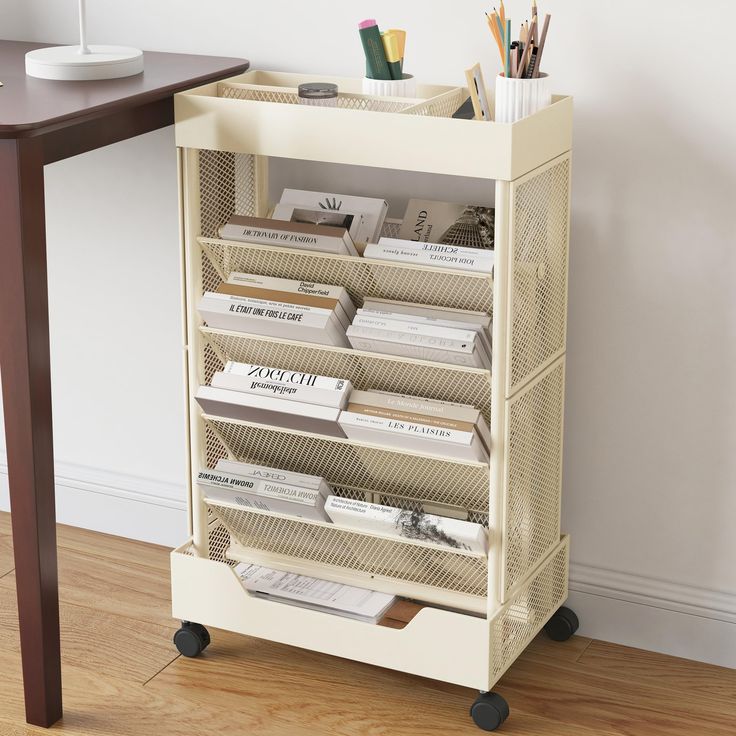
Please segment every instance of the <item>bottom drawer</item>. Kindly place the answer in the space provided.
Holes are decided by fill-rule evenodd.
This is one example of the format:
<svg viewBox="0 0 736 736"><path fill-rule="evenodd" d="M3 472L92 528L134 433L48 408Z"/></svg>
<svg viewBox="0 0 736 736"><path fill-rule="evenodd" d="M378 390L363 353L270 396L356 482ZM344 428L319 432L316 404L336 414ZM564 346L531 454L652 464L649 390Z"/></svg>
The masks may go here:
<svg viewBox="0 0 736 736"><path fill-rule="evenodd" d="M404 629L394 629L282 604L253 596L244 589L232 567L226 563L194 556L190 542L171 553L173 617L273 641L482 690L487 689L489 672L489 628L487 619L436 608L423 608Z"/></svg>

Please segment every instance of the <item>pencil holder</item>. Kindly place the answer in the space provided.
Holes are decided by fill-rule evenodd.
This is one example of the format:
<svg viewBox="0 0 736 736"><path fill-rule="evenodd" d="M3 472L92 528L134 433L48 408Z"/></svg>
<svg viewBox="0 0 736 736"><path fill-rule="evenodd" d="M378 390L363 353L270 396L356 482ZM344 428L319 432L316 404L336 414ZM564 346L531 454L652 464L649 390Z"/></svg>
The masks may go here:
<svg viewBox="0 0 736 736"><path fill-rule="evenodd" d="M550 81L547 74L541 73L539 77L530 79L518 78L510 78L500 75L496 78L495 103L495 121L501 123L513 123L536 112L551 103Z"/></svg>
<svg viewBox="0 0 736 736"><path fill-rule="evenodd" d="M407 74L403 74L401 80L383 80L364 77L362 81L362 88L363 94L379 97L404 97L413 98L416 94L416 83L413 75Z"/></svg>

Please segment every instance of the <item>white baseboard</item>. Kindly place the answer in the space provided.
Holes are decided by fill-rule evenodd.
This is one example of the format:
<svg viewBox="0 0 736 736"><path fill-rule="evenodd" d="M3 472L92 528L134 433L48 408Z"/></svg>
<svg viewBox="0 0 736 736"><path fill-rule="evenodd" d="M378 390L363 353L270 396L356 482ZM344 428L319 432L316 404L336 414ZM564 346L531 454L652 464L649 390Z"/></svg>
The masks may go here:
<svg viewBox="0 0 736 736"><path fill-rule="evenodd" d="M580 635L729 667L736 668L736 594L700 588L576 563L571 564L570 596L568 603L577 613L581 622ZM183 486L71 464L57 463L57 519L62 523L172 547L178 546L187 537L187 512ZM0 510L8 510L7 465L0 459Z"/></svg>

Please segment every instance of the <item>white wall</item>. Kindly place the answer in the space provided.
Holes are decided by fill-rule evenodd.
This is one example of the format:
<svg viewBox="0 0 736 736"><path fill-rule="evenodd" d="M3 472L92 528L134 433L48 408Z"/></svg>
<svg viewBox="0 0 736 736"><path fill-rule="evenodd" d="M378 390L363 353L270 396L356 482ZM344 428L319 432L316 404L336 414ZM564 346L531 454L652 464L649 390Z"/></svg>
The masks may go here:
<svg viewBox="0 0 736 736"><path fill-rule="evenodd" d="M573 603L582 614L584 634L736 666L736 493L736 249L734 205L736 190L736 107L733 100L734 57L730 52L730 4L726 0L590 3L583 0L547 0L553 18L545 60L556 90L576 97L574 182L566 430L564 523L573 536ZM182 414L180 375L175 168L170 129L47 167L47 184L54 397L60 520L174 544L184 535ZM363 64L354 24L369 13L382 23L410 29L406 66L423 81L459 83L464 69L480 59L489 81L498 67L480 3L296 0L262 4L234 0L206 3L189 0L97 0L89 5L91 41L132 44L151 49L249 57L254 67L357 76ZM17 1L2 10L3 32L9 38L72 42L75 34L74 2ZM526 16L526 2L508 0L508 13L516 20Z"/></svg>

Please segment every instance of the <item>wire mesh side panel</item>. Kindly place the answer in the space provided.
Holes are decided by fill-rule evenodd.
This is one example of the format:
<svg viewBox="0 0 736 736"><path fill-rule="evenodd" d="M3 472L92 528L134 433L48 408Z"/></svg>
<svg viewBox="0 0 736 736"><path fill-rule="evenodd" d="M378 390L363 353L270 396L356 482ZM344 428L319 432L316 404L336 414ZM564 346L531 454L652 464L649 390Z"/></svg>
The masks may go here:
<svg viewBox="0 0 736 736"><path fill-rule="evenodd" d="M482 597L486 595L487 573L487 560L483 557L462 554L449 548L423 546L392 539L368 535L334 526L313 524L303 520L286 518L210 503L211 508L241 546L311 562L402 580L441 589Z"/></svg>
<svg viewBox="0 0 736 736"><path fill-rule="evenodd" d="M205 380L208 384L213 372L221 370L225 361L233 361L292 370L296 367L301 371L350 380L355 388L362 390L381 390L473 405L481 411L488 421L490 413L490 375L487 371L456 368L450 365L442 366L390 356L381 356L349 350L330 349L316 344L308 345L286 342L203 327L201 331L215 360L205 360Z"/></svg>
<svg viewBox="0 0 736 736"><path fill-rule="evenodd" d="M512 184L511 210L512 232L510 260L512 265L511 303L511 363L508 375L507 396L511 395L549 362L564 351L566 337L569 209L570 157L561 160Z"/></svg>
<svg viewBox="0 0 736 736"><path fill-rule="evenodd" d="M569 542L566 537L551 557L536 573L526 585L517 592L511 600L507 602L491 623L490 683L492 687L526 647L567 597L568 583Z"/></svg>
<svg viewBox="0 0 736 736"><path fill-rule="evenodd" d="M505 520L505 540L502 563L504 573L503 588L505 595L527 575L559 540L562 462L562 443L564 400L564 358L508 403L506 444L507 452Z"/></svg>
<svg viewBox="0 0 736 736"><path fill-rule="evenodd" d="M256 214L256 171L255 156L251 155L209 150L199 150L199 172L201 236L206 237L217 237L219 227L228 221L233 214L252 216Z"/></svg>
<svg viewBox="0 0 736 736"><path fill-rule="evenodd" d="M204 238L200 242L216 269L225 276L233 272L249 273L344 286L354 302L361 307L365 296L490 313L492 306L492 278L438 269L429 269L375 262L371 260L250 244L235 244L225 241Z"/></svg>
<svg viewBox="0 0 736 736"><path fill-rule="evenodd" d="M209 417L205 420L217 434L232 456L241 461L324 477L332 486L367 491L382 491L406 498L436 502L467 509L488 509L489 470L487 464L467 463L355 444L314 435L296 433L285 430Z"/></svg>

